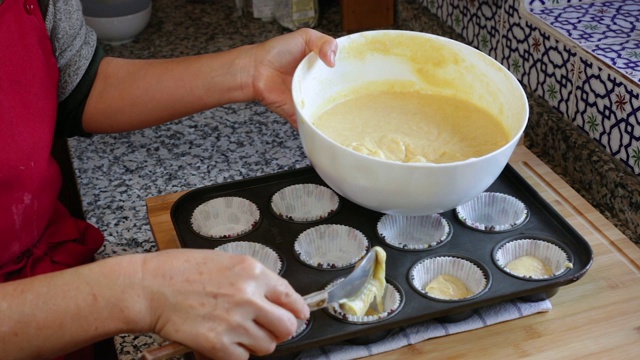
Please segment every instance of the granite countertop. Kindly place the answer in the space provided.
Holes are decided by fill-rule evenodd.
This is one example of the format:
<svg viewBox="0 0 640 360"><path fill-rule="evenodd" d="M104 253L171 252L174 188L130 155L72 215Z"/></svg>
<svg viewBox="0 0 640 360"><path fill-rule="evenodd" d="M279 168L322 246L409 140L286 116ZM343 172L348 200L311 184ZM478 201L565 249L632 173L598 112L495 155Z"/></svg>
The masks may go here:
<svg viewBox="0 0 640 360"><path fill-rule="evenodd" d="M155 251L156 247L148 223L145 204L147 198L209 185L308 166L297 132L283 119L255 102L229 105L199 113L155 128L120 134L70 139L69 143L87 219L104 231L107 241L98 254L99 258L124 254ZM217 0L193 3L184 1L154 0L152 18L147 28L133 42L118 46L104 46L108 55L132 58L162 58L221 51L242 45L263 41L288 31L275 23L252 18L250 14L239 15L233 0ZM552 150L562 145L573 160L595 162L593 166L612 166L604 155L573 132L543 100L531 94L531 124L525 136L528 146L617 226L632 239L636 234L628 228L629 221L608 215L606 206L598 206L599 199L579 190L586 181L562 163L567 154ZM457 34L413 1L398 0L396 17L399 28L428 32L461 40ZM116 346L121 359L135 359L144 348L157 345L160 339L151 334L124 334L115 338ZM338 0L321 0L321 15L317 29L336 37L343 35L340 24L340 6ZM626 193L619 195L640 197L637 185L621 171L620 177L611 181L615 186L621 181L627 182ZM559 132L558 146L545 146L549 133ZM580 145L580 151L571 152L566 144ZM616 202L615 198L607 198L605 202Z"/></svg>

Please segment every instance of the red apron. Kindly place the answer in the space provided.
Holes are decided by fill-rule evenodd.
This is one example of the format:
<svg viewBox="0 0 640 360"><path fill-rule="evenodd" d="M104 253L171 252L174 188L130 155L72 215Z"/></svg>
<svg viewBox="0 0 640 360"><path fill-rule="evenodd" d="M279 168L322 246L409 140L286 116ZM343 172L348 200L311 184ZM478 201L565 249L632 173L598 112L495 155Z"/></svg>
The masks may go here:
<svg viewBox="0 0 640 360"><path fill-rule="evenodd" d="M55 271L91 262L104 240L100 231L86 222L73 218L57 199L61 186L61 177L59 167L51 155L57 111L57 94L59 74L50 39L36 0L5 0L0 6L0 282L18 279Z"/></svg>
<svg viewBox="0 0 640 360"><path fill-rule="evenodd" d="M63 269L90 262L104 241L103 235L94 227L84 221L73 218L57 199L61 186L61 175L57 164L51 155L57 108L58 70L49 37L36 0L6 0L0 6L0 87L0 200L0 281L11 280Z"/></svg>

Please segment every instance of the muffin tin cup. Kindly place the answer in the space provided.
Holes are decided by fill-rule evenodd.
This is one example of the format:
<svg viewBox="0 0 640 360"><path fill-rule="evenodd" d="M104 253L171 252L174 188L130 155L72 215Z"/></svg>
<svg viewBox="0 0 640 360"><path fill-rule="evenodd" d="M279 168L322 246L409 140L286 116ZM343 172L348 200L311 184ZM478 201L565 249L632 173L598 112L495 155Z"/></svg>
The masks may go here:
<svg viewBox="0 0 640 360"><path fill-rule="evenodd" d="M571 254L561 246L558 242L551 239L532 236L529 238L521 238L505 241L497 245L493 255L493 259L496 265L504 272L511 276L525 280L541 281L548 280L561 276L574 266ZM517 273L507 268L509 263L524 256L531 256L539 260L550 269L551 275L533 275Z"/></svg>
<svg viewBox="0 0 640 360"><path fill-rule="evenodd" d="M284 188L278 191L272 198L270 204L271 211L277 216L282 219L298 223L307 223L316 222L327 219L338 210L340 203L340 198L334 191L327 187L316 184L296 184Z"/></svg>
<svg viewBox="0 0 640 360"><path fill-rule="evenodd" d="M191 215L190 224L193 231L201 236L218 240L230 240L244 235L252 231L257 225L260 219L260 212L257 206L253 202L240 197L229 197L221 197L206 201L198 206Z"/></svg>
<svg viewBox="0 0 640 360"><path fill-rule="evenodd" d="M489 271L480 266L478 262L456 255L440 255L422 259L413 265L409 273L409 278L411 286L421 295L433 300L449 302L455 302L466 301L478 297L488 289L490 282ZM452 276L462 282L470 293L470 295L458 298L441 297L430 293L426 290L429 284L435 279L444 275Z"/></svg>
<svg viewBox="0 0 640 360"><path fill-rule="evenodd" d="M307 230L299 235L294 244L294 251L298 259L306 265L319 269L330 270L337 270L347 268L355 265L367 252L371 247L370 243L364 235L360 231L348 226L336 224L327 224L323 225L318 225Z"/></svg>
<svg viewBox="0 0 640 360"><path fill-rule="evenodd" d="M400 250L417 251L427 250L435 248L447 242L452 236L452 227L448 220L438 214L423 216L413 216L391 215L388 214L381 217L377 225L378 234L388 245Z"/></svg>
<svg viewBox="0 0 640 360"><path fill-rule="evenodd" d="M513 230L523 225L529 219L529 211L527 207L523 202L516 198L506 194L494 192L483 192L475 198L464 204L456 207L455 212L459 220L466 226L484 232L503 232Z"/></svg>
<svg viewBox="0 0 640 360"><path fill-rule="evenodd" d="M400 287L394 282L386 278L387 283L386 284L382 302L383 308L380 313L370 314L371 315L358 316L345 313L341 308L339 303L334 303L328 304L325 310L329 315L343 322L354 324L370 324L386 320L398 312L402 307L404 300L404 295ZM344 277L330 283L326 288L328 288L344 280ZM369 305L371 310L374 304Z"/></svg>
<svg viewBox="0 0 640 360"><path fill-rule="evenodd" d="M243 241L236 241L234 242L230 242L219 246L214 250L222 251L234 254L251 256L263 264L267 268L280 275L284 272L284 262L282 257L274 250L269 247L259 243Z"/></svg>

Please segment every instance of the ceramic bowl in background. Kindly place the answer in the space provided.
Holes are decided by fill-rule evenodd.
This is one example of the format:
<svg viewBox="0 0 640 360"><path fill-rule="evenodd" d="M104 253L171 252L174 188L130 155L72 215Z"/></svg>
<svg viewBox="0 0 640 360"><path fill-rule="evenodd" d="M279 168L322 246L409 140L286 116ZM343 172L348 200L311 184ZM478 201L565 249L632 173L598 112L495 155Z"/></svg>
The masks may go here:
<svg viewBox="0 0 640 360"><path fill-rule="evenodd" d="M299 132L305 153L320 176L333 190L356 204L382 213L404 215L429 215L449 210L470 200L488 188L497 178L507 163L527 124L529 110L526 94L514 76L503 66L487 55L467 45L445 38L425 33L395 30L377 30L352 34L338 39L339 48L335 68L329 68L314 54L308 55L298 67L293 77L292 92L297 114ZM440 95L450 95L465 99L485 109L502 121L510 136L508 144L484 156L445 164L395 162L363 155L333 141L314 126L313 121L320 112L369 81L399 80L411 84L412 88Z"/></svg>
<svg viewBox="0 0 640 360"><path fill-rule="evenodd" d="M131 41L144 30L150 21L152 10L152 0L82 0L83 12L85 21L96 33L99 40L105 43L113 45L123 44Z"/></svg>

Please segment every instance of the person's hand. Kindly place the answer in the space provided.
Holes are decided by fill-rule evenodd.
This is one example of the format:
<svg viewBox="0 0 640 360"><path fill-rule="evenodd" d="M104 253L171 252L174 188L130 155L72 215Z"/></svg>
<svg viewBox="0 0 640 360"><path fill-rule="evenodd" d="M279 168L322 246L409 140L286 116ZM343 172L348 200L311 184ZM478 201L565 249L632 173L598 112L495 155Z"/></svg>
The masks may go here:
<svg viewBox="0 0 640 360"><path fill-rule="evenodd" d="M181 343L201 354L213 359L247 359L250 354L265 355L273 352L277 343L287 340L293 336L297 326L296 318L305 319L309 317L309 309L300 295L296 293L287 281L265 267L254 258L209 250L180 249L176 250L167 250L145 255L142 267L141 281L150 317L147 321L151 324L151 330L166 339Z"/></svg>
<svg viewBox="0 0 640 360"><path fill-rule="evenodd" d="M315 52L326 65L331 67L335 66L335 57L338 50L336 39L311 29L300 29L294 32L274 38L257 45L254 50L253 67L253 90L255 98L272 111L288 120L293 126L297 127L297 122L292 98L291 89L292 78L296 68L308 53Z"/></svg>

